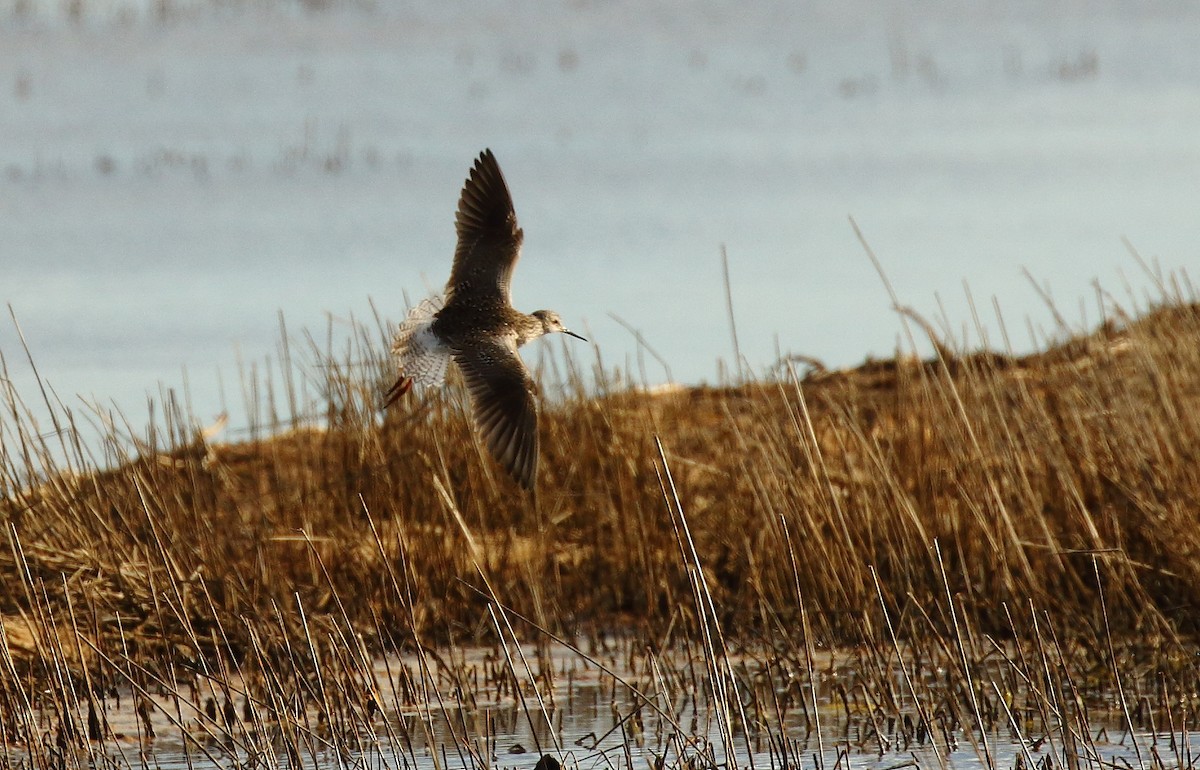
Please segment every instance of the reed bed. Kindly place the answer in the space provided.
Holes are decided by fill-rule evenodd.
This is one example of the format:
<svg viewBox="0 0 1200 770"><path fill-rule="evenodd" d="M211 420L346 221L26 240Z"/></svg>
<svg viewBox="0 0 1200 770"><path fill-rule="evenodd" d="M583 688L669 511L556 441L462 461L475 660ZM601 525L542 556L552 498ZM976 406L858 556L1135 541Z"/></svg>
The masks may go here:
<svg viewBox="0 0 1200 770"><path fill-rule="evenodd" d="M632 766L637 735L661 767L753 766L756 756L776 767L824 766L829 751L891 752L930 745L923 762L942 767L957 744L970 743L986 766L996 766L989 735L1055 749L1050 755L1017 754L1017 765L1100 766L1095 724L1169 734L1173 752L1135 748L1141 767L1191 766L1185 739L1200 709L1195 651L1200 583L1197 450L1200 421L1200 307L1176 291L1133 321L1113 309L1106 324L1030 356L964 352L937 338L935 359L896 358L841 372L780 366L777 375L711 387L648 390L630 387L599 359L586 365L566 353L543 364L542 460L536 503L502 475L472 431L461 388L413 397L383 415L380 395L388 384L387 323L362 324L344 345L281 335L279 374L247 373L242 384L251 425L243 441L223 443L168 394L144 424L120 414L76 414L40 391L51 425L35 420L25 393L3 392L0 516L7 541L0 553L0 746L0 765L50 767L139 763L111 748L169 729L201 760L240 766L319 764L390 745L395 766L494 767L499 761L479 704L508 702L534 730L541 751L563 754L552 717L563 679L585 669L626 694L628 713L614 714L625 756L583 746L592 766ZM137 717L114 729L109 718L121 708ZM99 442L82 439L87 424L104 426Z"/></svg>

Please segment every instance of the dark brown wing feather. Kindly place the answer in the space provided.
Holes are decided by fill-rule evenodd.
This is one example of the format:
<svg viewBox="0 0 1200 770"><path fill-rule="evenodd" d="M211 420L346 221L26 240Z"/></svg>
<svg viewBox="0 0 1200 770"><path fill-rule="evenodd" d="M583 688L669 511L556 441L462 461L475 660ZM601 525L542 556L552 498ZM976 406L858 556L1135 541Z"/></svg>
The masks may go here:
<svg viewBox="0 0 1200 770"><path fill-rule="evenodd" d="M515 348L500 342L486 342L455 353L455 360L462 372L471 398L475 424L493 456L520 485L529 491L534 488L539 449L537 425L538 407L532 382Z"/></svg>
<svg viewBox="0 0 1200 770"><path fill-rule="evenodd" d="M476 161L461 192L456 218L457 243L453 267L446 289L447 304L457 295L472 295L499 298L506 304L510 304L510 284L512 272L519 257L523 234L518 226L511 196L495 157L490 150L484 150Z"/></svg>

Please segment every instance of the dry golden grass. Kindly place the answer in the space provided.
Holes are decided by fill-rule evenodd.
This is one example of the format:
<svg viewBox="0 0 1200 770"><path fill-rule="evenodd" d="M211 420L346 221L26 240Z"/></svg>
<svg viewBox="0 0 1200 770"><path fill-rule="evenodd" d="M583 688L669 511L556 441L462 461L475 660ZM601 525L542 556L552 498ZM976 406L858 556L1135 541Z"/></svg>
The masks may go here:
<svg viewBox="0 0 1200 770"><path fill-rule="evenodd" d="M14 545L0 552L0 576L7 587L38 581L51 600L85 606L101 629L120 613L127 638L154 646L174 627L237 629L239 619L300 601L312 614L343 613L379 647L375 626L403 627L413 615L429 638L472 638L488 625L465 540L433 482L439 478L486 555L486 568L503 600L554 630L664 628L691 603L664 495L659 441L722 620L734 634L758 635L795 624L799 589L820 638L845 642L867 635L878 604L871 568L878 574L889 611L923 626L908 610L935 604L948 585L973 624L990 633L1008 634L1011 609L1033 606L1082 629L1099 629L1097 572L1105 582L1107 610L1126 632L1146 638L1194 631L1200 581L1200 534L1193 501L1199 498L1200 317L1195 306L1179 304L1023 359L981 354L929 362L902 360L731 387L570 395L544 414L539 506L532 505L487 457L456 398L431 395L379 420L374 377L349 378L330 367L327 424L231 444L212 444L169 423L172 441L113 470L62 475L28 490L11 483L1 514ZM14 589L0 599L3 615L30 611L29 597ZM402 597L388 584L388 564L411 581ZM169 591L180 603L166 612L155 596Z"/></svg>
<svg viewBox="0 0 1200 770"><path fill-rule="evenodd" d="M1102 679L1164 665L1186 678L1200 600L1200 534L1194 501L1200 498L1200 307L1177 301L1124 325L1112 324L1033 356L959 355L939 343L937 361L897 360L724 387L651 392L600 386L586 393L579 372L568 371L543 415L543 455L537 506L504 477L475 438L457 392L410 399L381 418L378 393L390 374L378 340L364 330L346 361L315 354L302 370L323 395L320 425L280 429L300 416L265 416L243 443L215 444L170 404L133 458L108 445L116 466L98 471L75 440L65 442L67 461L21 417L24 404L10 392L7 409L23 446L5 445L0 514L9 543L0 552L0 701L17 703L21 682L90 675L139 682L182 668L261 661L307 666L289 645L315 633L344 641L309 662L351 672L356 656L431 643L488 641L499 632L494 609L502 605L533 621L518 633L592 637L610 631L667 645L715 627L725 644L766 647L801 662L813 645L880 644L893 638L915 656L991 653L974 635L1042 644L1046 629ZM31 469L71 467L28 484ZM297 386L290 379L281 389L294 405ZM273 383L250 383L248 393L268 392Z"/></svg>

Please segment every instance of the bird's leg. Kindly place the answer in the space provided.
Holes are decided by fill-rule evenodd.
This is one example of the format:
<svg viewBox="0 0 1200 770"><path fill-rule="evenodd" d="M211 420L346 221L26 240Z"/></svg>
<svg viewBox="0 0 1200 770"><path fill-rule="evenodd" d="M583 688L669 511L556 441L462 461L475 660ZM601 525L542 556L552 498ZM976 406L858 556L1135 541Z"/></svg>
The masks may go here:
<svg viewBox="0 0 1200 770"><path fill-rule="evenodd" d="M397 381L385 394L386 399L384 406L385 409L391 406L406 394L411 389L413 382L413 378L401 375Z"/></svg>

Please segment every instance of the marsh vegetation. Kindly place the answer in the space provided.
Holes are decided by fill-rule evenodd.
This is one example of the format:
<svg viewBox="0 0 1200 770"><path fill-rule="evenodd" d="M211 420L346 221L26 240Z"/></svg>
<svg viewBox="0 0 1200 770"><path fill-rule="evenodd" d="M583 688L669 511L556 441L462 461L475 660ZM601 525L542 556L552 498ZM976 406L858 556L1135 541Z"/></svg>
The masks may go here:
<svg viewBox="0 0 1200 770"><path fill-rule="evenodd" d="M1104 325L1026 356L964 351L942 338L931 361L900 357L841 371L783 361L775 373L705 388L632 388L600 358L544 358L543 460L536 506L495 466L472 430L460 388L410 399L386 415L378 407L389 376L386 322L363 325L345 346L282 334L279 377L245 371L243 393L252 424L239 441L223 441L169 393L146 418L68 409L51 391L3 392L0 516L7 540L0 555L0 757L11 767L139 766L153 740L178 742L190 763L488 767L532 763L509 757L495 720L521 722L535 748L589 767L827 766L859 753L887 765L947 766L964 746L986 766L1110 766L1098 744L1124 734L1128 765L1188 767L1199 702L1195 640L1200 582L1197 452L1200 423L1200 309L1178 281L1136 318L1108 303ZM570 738L561 725L585 681L614 731ZM936 333L909 316L912 335Z"/></svg>

